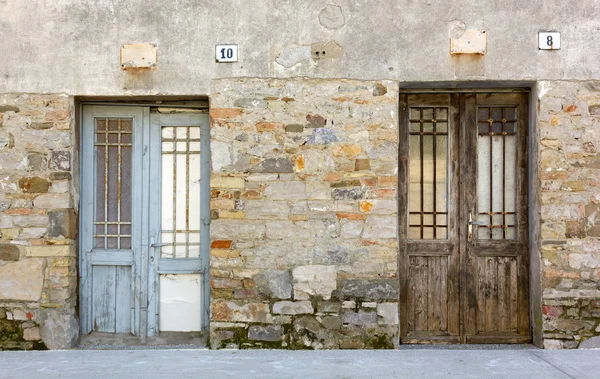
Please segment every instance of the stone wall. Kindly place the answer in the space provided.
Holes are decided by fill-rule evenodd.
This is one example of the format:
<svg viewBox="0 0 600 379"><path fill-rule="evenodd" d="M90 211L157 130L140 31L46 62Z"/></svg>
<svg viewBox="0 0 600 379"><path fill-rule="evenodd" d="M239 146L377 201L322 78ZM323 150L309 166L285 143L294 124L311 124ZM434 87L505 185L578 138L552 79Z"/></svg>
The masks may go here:
<svg viewBox="0 0 600 379"><path fill-rule="evenodd" d="M538 129L540 141L539 152L539 185L542 271L544 347L549 348L600 347L600 144L600 82L540 82L539 87L540 96Z"/></svg>
<svg viewBox="0 0 600 379"><path fill-rule="evenodd" d="M74 196L76 192L72 183L72 163L75 151L75 138L73 118L73 99L65 95L0 94L0 349L65 348L71 347L77 337L78 325L75 317L77 278L77 264L75 242L77 219L74 207Z"/></svg>
<svg viewBox="0 0 600 379"><path fill-rule="evenodd" d="M341 80L296 79L288 80L233 79L214 81L211 100L211 148L212 152L211 201L211 343L212 348L231 347L344 348L393 348L398 342L397 199L398 92L396 83Z"/></svg>

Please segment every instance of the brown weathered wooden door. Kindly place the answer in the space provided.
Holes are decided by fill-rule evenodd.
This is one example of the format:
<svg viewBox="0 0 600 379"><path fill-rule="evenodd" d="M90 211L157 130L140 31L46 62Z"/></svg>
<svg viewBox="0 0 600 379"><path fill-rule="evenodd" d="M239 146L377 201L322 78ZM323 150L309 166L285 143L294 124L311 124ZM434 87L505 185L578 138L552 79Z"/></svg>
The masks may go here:
<svg viewBox="0 0 600 379"><path fill-rule="evenodd" d="M449 94L413 94L401 96L400 107L401 126L399 174L399 239L400 243L401 319L401 343L508 343L529 341L527 218L527 97L522 93L490 94Z"/></svg>

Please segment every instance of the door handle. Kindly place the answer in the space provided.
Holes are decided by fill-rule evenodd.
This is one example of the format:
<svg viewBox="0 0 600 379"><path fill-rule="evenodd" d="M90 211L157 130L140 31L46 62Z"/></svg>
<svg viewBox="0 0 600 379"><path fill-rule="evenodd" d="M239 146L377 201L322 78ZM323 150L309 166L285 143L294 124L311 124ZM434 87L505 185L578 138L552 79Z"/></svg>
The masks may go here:
<svg viewBox="0 0 600 379"><path fill-rule="evenodd" d="M170 243L153 243L149 246L153 248L159 247L168 246L172 244Z"/></svg>
<svg viewBox="0 0 600 379"><path fill-rule="evenodd" d="M483 221L481 221L473 220L472 213L473 212L469 212L468 217L468 240L472 242L473 236L473 226L484 226L487 224Z"/></svg>

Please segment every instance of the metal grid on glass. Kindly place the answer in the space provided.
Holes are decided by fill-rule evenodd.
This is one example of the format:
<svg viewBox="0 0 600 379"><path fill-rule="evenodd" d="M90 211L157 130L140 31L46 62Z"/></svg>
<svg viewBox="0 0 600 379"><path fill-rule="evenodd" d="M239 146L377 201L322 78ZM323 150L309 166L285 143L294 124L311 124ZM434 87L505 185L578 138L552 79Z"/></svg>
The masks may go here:
<svg viewBox="0 0 600 379"><path fill-rule="evenodd" d="M409 115L409 192L408 196L409 204L409 239L448 239L448 206L447 201L448 181L448 109L444 107L411 107Z"/></svg>
<svg viewBox="0 0 600 379"><path fill-rule="evenodd" d="M165 245L161 246L161 258L190 258L199 257L200 235L200 127L177 126L175 127L162 127L161 136L162 185L161 194L161 243Z"/></svg>
<svg viewBox="0 0 600 379"><path fill-rule="evenodd" d="M516 206L517 190L516 186L517 128L517 107L478 107L478 174L477 178L478 196L478 221L483 223L478 229L477 238L486 240L495 239L516 239Z"/></svg>
<svg viewBox="0 0 600 379"><path fill-rule="evenodd" d="M94 247L102 249L131 249L131 230L132 148L132 118L96 118L95 123L95 154L96 196L94 228Z"/></svg>

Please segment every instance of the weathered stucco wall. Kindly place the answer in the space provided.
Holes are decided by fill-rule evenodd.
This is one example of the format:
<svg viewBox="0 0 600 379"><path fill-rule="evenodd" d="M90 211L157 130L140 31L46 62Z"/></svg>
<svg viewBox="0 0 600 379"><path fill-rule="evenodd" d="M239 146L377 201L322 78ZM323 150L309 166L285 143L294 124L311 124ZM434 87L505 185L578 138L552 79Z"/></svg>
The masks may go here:
<svg viewBox="0 0 600 379"><path fill-rule="evenodd" d="M600 154L600 82L585 82L543 82L539 83L540 95L538 128L540 137L539 156L539 188L542 268L543 274L543 312L544 346L548 348L574 348L581 343L581 347L600 347L600 267Z"/></svg>
<svg viewBox="0 0 600 379"><path fill-rule="evenodd" d="M233 79L214 82L211 102L212 197L211 252L211 346L216 347L278 346L296 348L371 348L392 347L398 342L397 201L398 92L396 83L341 80L282 80Z"/></svg>
<svg viewBox="0 0 600 379"><path fill-rule="evenodd" d="M3 61L0 70L0 92L65 93L84 95L160 94L165 95L209 94L211 79L226 77L334 77L379 80L385 79L406 81L593 79L600 77L600 53L595 32L600 14L600 1L580 0L576 4L560 0L510 0L476 1L470 0L416 1L406 0L384 1L320 0L314 1L270 0L248 2L240 0L180 1L163 2L139 0L120 1L104 0L87 1L69 0L1 0L0 5ZM159 53L157 70L141 74L129 74L120 69L119 50L122 43L157 43ZM450 55L450 36L459 36L466 27L487 30L487 55L464 58ZM562 33L562 50L549 52L537 50L537 32L553 29ZM237 64L215 64L215 44L234 43L240 46L240 59ZM317 58L310 49L328 52Z"/></svg>
<svg viewBox="0 0 600 379"><path fill-rule="evenodd" d="M76 152L73 116L73 98L63 94L48 95L0 94L0 349L26 349L46 347L53 349L71 347L75 341L78 333L78 323L75 317L77 278L76 239L77 219L74 207L77 192L72 184L72 158Z"/></svg>

